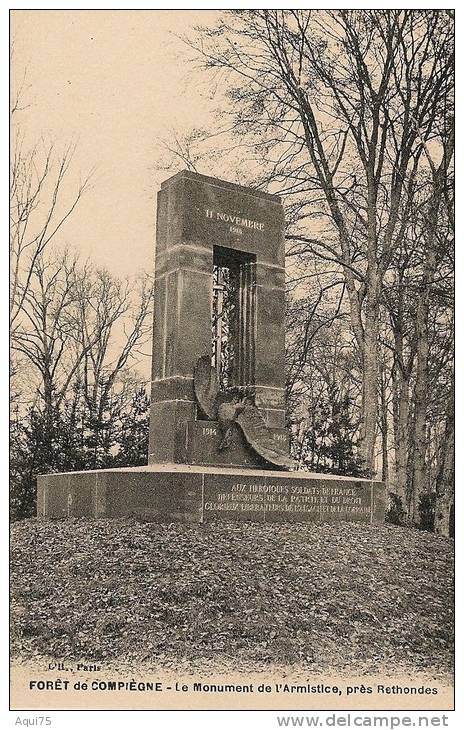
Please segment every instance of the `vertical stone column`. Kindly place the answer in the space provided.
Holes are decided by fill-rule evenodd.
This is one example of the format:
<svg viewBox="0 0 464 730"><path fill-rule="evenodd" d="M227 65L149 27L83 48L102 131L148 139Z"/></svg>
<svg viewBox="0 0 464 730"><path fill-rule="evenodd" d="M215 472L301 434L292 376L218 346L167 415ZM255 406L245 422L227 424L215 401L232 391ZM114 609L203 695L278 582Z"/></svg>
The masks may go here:
<svg viewBox="0 0 464 730"><path fill-rule="evenodd" d="M164 183L158 195L157 228L157 238L155 260L155 284L151 405L150 424L149 463L175 463L185 461L184 447L186 423L195 419L195 401L193 387L193 369L198 357L211 351L212 247L199 240L192 240L188 235L188 202L182 177L177 177Z"/></svg>
<svg viewBox="0 0 464 730"><path fill-rule="evenodd" d="M149 463L182 463L187 461L187 422L195 420L196 408L193 386L193 371L199 356L211 353L211 326L213 247L228 249L256 262L256 288L253 276L250 280L256 291L252 306L245 318L248 331L242 335L246 341L246 362L255 372L242 373L240 377L256 386L256 402L269 427L279 429L285 426L285 370L284 313L285 309L284 230L283 209L279 197L187 171L182 171L163 183L158 198L153 347L152 398L150 425Z"/></svg>
<svg viewBox="0 0 464 730"><path fill-rule="evenodd" d="M268 426L274 428L285 428L285 332L284 323L285 301L285 270L282 266L269 264L261 261L257 266L256 321L256 349L255 360L256 404L262 412Z"/></svg>

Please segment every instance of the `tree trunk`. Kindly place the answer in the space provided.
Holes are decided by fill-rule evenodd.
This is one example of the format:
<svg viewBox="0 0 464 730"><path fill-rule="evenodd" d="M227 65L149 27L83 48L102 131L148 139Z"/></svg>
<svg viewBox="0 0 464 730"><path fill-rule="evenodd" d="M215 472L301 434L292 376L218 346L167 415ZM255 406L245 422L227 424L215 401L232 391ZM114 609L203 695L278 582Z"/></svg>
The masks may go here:
<svg viewBox="0 0 464 730"><path fill-rule="evenodd" d="M424 235L424 256L422 285L418 301L416 317L417 366L414 396L414 439L413 470L409 511L410 516L417 525L419 516L418 511L420 495L427 490L427 469L426 465L427 449L426 414L427 410L429 369L428 362L430 345L427 325L429 316L430 292L437 265L437 247L439 243L438 228L438 219L441 200L443 196L446 178L446 174L454 144L454 138L452 134L445 149L440 165L437 170L430 159L430 163L433 179L433 186L428 208L428 213Z"/></svg>
<svg viewBox="0 0 464 730"><path fill-rule="evenodd" d="M427 423L428 363L429 346L427 328L428 300L427 292L424 292L418 302L416 319L417 357L416 380L414 390L414 419L413 442L412 475L412 482L408 502L408 516L416 525L419 521L419 504L421 494L427 491L427 469L426 465L427 445Z"/></svg>
<svg viewBox="0 0 464 730"><path fill-rule="evenodd" d="M51 441L54 418L54 405L53 401L54 391L54 386L51 375L48 368L45 368L43 375L43 397L45 420L45 433L46 441Z"/></svg>
<svg viewBox="0 0 464 730"><path fill-rule="evenodd" d="M394 463L394 479L392 479L394 490L400 500L404 509L406 505L407 482L408 447L409 441L408 425L409 407L409 388L408 383L400 367L395 365L393 382L394 416L393 422L394 434L394 450L395 454Z"/></svg>
<svg viewBox="0 0 464 730"><path fill-rule="evenodd" d="M387 487L387 492L389 488L389 473L388 450L388 412L386 396L385 365L385 361L382 364L380 397L381 397L381 424L382 446L382 480Z"/></svg>
<svg viewBox="0 0 464 730"><path fill-rule="evenodd" d="M363 383L362 406L362 431L361 454L365 471L368 476L373 476L375 472L374 455L377 426L378 402L378 332L379 328L378 317L378 304L374 302L367 303L364 336L363 361Z"/></svg>
<svg viewBox="0 0 464 730"><path fill-rule="evenodd" d="M454 504L454 448L455 444L454 427L454 409L447 417L441 461L437 477L436 486L436 501L435 512L434 531L440 535L449 536L454 533L453 527L450 523L452 505Z"/></svg>

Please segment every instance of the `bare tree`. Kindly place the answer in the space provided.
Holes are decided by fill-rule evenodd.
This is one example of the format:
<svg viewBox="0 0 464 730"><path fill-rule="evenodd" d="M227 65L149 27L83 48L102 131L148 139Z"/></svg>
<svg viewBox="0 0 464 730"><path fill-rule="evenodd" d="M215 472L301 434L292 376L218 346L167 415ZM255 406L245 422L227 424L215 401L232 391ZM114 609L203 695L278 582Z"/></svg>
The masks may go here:
<svg viewBox="0 0 464 730"><path fill-rule="evenodd" d="M18 293L22 301L20 313L12 342L12 350L28 360L39 377L39 395L42 402L47 422L51 427L55 405L59 406L79 365L82 354L75 359L70 356L73 343L69 326L72 310L76 306L77 296L76 281L79 274L77 257L65 252L45 260L43 255L36 257L24 289L18 283Z"/></svg>
<svg viewBox="0 0 464 730"><path fill-rule="evenodd" d="M413 464L411 489L409 497L409 511L414 522L418 521L419 495L426 491L427 475L427 409L429 390L429 367L430 347L429 326L430 300L440 258L445 244L445 255L450 246L449 234L444 236L440 213L448 186L448 171L453 158L454 146L454 132L451 124L444 139L442 157L436 166L430 153L426 148L427 158L430 165L432 181L430 195L427 201L423 225L423 233L424 249L419 297L415 320L415 325L417 348L417 368L414 392L414 407Z"/></svg>
<svg viewBox="0 0 464 730"><path fill-rule="evenodd" d="M345 281L352 327L363 364L362 403L362 452L366 470L372 472L377 428L379 362L379 316L383 284L395 252L401 243L414 201L415 182L425 167L426 146L431 143L441 146L436 134L436 119L443 105L443 96L450 98L449 80L452 69L452 24L448 14L440 11L296 11L251 10L229 12L215 28L200 28L198 41L189 41L208 68L218 75L215 82L227 83L230 106L224 113L229 115L237 138L242 142L243 156L257 172L254 178L287 196L298 212L290 234L294 244L300 243L302 252L339 266Z"/></svg>
<svg viewBox="0 0 464 730"><path fill-rule="evenodd" d="M22 112L30 106L27 100L27 67L18 78L14 78L11 85L10 115L11 121L10 189L10 327L14 335L29 289L35 265L51 241L55 239L68 218L72 215L90 182L90 174L76 184L74 192L67 190L70 170L75 146L69 145L60 155L53 145L41 141L27 147L21 125ZM14 41L10 49L10 62L14 55Z"/></svg>
<svg viewBox="0 0 464 730"><path fill-rule="evenodd" d="M66 221L71 216L89 185L90 175L79 183L74 193L69 197L65 189L74 151L73 147L68 147L61 157L57 156L53 145L46 147L39 145L28 151L24 149L24 144L20 134L15 140L11 156L10 173L10 263L11 267L10 290L10 326L13 337L17 327L26 299L30 292L31 280L36 269L36 264L49 244L54 240Z"/></svg>
<svg viewBox="0 0 464 730"><path fill-rule="evenodd" d="M116 378L128 364L137 362L137 351L148 339L151 326L149 315L152 299L152 277L141 277L138 283L128 282L122 283L103 270L94 272L89 264L80 265L77 256L66 251L53 257L42 255L36 258L23 300L21 316L12 345L14 351L28 360L38 374L40 382L39 392L47 419L51 424L55 410L61 407L72 385L78 382L83 386L87 405L92 414L100 416Z"/></svg>
<svg viewBox="0 0 464 730"><path fill-rule="evenodd" d="M150 315L153 298L153 278L148 275L141 276L136 282L127 280L122 282L114 278L105 270L98 270L92 279L80 282L75 333L77 347L83 355L79 376L90 427L94 432L93 445L95 457L93 467L98 466L99 434L104 424L116 419L117 413L124 404L124 393L116 393L115 384L123 385L127 379L121 379L128 366L133 370L140 358L140 350L151 339L152 323Z"/></svg>

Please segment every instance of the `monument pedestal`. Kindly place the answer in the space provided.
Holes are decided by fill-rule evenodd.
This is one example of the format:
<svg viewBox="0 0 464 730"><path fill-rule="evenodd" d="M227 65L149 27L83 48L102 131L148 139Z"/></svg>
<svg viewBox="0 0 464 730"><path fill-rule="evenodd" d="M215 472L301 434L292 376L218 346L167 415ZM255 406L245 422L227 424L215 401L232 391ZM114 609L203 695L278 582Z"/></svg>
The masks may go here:
<svg viewBox="0 0 464 730"><path fill-rule="evenodd" d="M89 517L113 518L131 516L162 522L184 522L201 523L223 520L265 522L286 522L351 521L367 523L380 523L384 521L385 501L385 488L382 482L358 478L300 472L284 472L271 470L227 468L173 464L165 464L131 468L125 468L42 475L38 477L37 516L43 518Z"/></svg>

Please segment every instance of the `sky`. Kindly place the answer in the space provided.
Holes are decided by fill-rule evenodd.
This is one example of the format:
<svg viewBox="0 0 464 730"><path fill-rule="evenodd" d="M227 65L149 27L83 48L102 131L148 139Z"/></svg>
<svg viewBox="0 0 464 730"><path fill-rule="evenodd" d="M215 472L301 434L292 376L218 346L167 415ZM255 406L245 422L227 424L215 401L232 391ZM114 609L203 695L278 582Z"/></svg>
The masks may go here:
<svg viewBox="0 0 464 730"><path fill-rule="evenodd" d="M153 267L156 192L162 179L169 177L169 172L158 172L154 167L161 150L160 140L167 137L171 129L183 132L211 121L214 101L210 100L204 79L188 62L189 49L174 34L188 34L196 24L213 22L218 11L156 10L146 11L14 10L11 17L11 35L14 42L12 82L14 88L26 72L25 99L27 106L18 117L26 143L32 145L43 139L45 145L52 141L58 151L75 142L76 148L65 190L69 195L92 169L92 185L63 229L58 242L78 249L98 266L106 267L117 276L133 275Z"/></svg>

